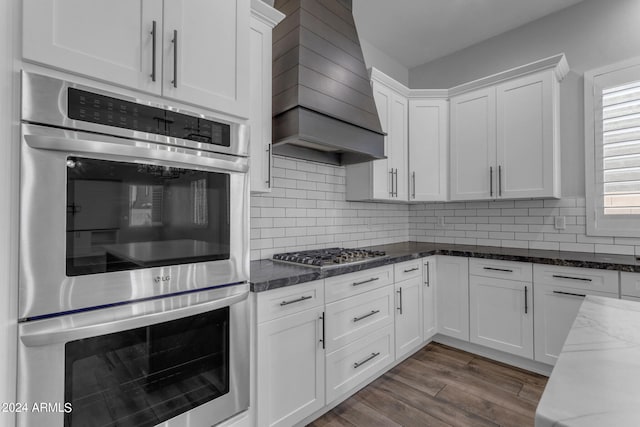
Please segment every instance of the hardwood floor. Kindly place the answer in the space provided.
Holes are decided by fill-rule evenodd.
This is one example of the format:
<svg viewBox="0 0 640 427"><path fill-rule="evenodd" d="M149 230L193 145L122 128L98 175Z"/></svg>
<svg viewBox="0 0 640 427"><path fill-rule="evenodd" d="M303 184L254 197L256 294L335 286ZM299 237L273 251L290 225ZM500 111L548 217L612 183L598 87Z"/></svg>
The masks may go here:
<svg viewBox="0 0 640 427"><path fill-rule="evenodd" d="M344 402L312 423L311 427L364 426L512 426L516 427L533 426L535 409L546 384L546 377L497 362L440 344L431 343Z"/></svg>

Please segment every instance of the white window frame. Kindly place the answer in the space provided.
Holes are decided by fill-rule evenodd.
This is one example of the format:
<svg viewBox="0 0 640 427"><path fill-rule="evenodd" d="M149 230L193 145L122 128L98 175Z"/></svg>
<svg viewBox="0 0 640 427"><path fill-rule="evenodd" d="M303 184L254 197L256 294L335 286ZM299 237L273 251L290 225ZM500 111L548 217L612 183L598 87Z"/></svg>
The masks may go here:
<svg viewBox="0 0 640 427"><path fill-rule="evenodd" d="M630 76L636 76L640 80L640 57L634 58L585 72L584 77L584 106L585 146L586 230L588 235L598 236L633 237L640 237L640 214L619 215L604 215L602 196L603 194L602 163L602 149L601 128L602 112L601 97L595 95L601 93L604 82L613 85L622 84L626 81L632 81Z"/></svg>

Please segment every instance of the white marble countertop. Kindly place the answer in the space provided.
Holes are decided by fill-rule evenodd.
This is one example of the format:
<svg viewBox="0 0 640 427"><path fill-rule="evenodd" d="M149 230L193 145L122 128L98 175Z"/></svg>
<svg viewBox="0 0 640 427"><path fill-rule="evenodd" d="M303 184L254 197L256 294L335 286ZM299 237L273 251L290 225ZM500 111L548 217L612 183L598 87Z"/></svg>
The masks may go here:
<svg viewBox="0 0 640 427"><path fill-rule="evenodd" d="M535 427L560 426L600 427L605 426L640 426L640 303L601 297L587 296L584 301L572 327L537 408L535 419Z"/></svg>

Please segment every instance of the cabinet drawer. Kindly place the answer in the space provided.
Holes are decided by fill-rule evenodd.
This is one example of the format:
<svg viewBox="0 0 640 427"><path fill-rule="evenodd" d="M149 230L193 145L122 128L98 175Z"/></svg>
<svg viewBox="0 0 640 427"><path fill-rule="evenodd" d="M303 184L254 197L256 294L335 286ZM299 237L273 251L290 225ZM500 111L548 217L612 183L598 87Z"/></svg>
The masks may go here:
<svg viewBox="0 0 640 427"><path fill-rule="evenodd" d="M322 280L311 282L258 293L257 294L257 322L260 323L287 315L297 313L307 309L322 305L324 304L324 284Z"/></svg>
<svg viewBox="0 0 640 427"><path fill-rule="evenodd" d="M512 261L494 260L471 258L469 261L469 274L478 276L499 278L525 282L532 282L532 264Z"/></svg>
<svg viewBox="0 0 640 427"><path fill-rule="evenodd" d="M326 356L326 399L328 404L370 377L374 375L394 361L394 344L393 325L389 325Z"/></svg>
<svg viewBox="0 0 640 427"><path fill-rule="evenodd" d="M573 288L583 290L591 290L601 292L613 293L615 296L619 296L618 281L618 272L616 271L585 268L553 266L535 264L534 267L534 281L536 285L541 284Z"/></svg>
<svg viewBox="0 0 640 427"><path fill-rule="evenodd" d="M394 278L395 282L399 282L405 280L421 276L422 272L423 259L417 259L400 263L394 265Z"/></svg>
<svg viewBox="0 0 640 427"><path fill-rule="evenodd" d="M393 283L393 265L386 266L338 276L336 276L325 279L325 293L327 302L331 302L385 286L389 284Z"/></svg>
<svg viewBox="0 0 640 427"><path fill-rule="evenodd" d="M332 352L388 324L393 323L394 315L394 289L392 285L388 286L335 302L326 305L326 349L328 353Z"/></svg>
<svg viewBox="0 0 640 427"><path fill-rule="evenodd" d="M624 296L640 297L640 273L620 272L621 294Z"/></svg>

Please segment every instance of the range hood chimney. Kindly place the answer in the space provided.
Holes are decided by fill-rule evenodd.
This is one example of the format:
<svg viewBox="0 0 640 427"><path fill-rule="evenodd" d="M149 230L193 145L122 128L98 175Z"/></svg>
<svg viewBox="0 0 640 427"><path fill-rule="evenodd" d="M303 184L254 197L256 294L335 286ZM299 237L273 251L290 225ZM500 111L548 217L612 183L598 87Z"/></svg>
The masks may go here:
<svg viewBox="0 0 640 427"><path fill-rule="evenodd" d="M384 158L384 136L378 116L352 13L352 0L275 0L275 8L286 14L286 18L277 25L273 32L273 153L298 158L334 164L350 164Z"/></svg>

